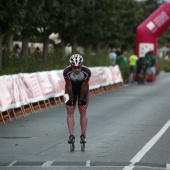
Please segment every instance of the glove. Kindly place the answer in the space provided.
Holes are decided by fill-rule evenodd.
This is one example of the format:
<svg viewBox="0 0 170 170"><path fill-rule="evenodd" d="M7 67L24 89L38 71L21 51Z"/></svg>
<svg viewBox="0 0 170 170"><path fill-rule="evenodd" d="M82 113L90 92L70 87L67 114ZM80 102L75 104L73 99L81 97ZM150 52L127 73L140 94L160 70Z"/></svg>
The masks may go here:
<svg viewBox="0 0 170 170"><path fill-rule="evenodd" d="M64 94L64 101L66 104L69 100L69 95L68 94Z"/></svg>
<svg viewBox="0 0 170 170"><path fill-rule="evenodd" d="M84 100L79 100L78 103L78 105L86 105L87 102Z"/></svg>
<svg viewBox="0 0 170 170"><path fill-rule="evenodd" d="M71 106L73 106L73 101L69 100L66 102L66 105Z"/></svg>

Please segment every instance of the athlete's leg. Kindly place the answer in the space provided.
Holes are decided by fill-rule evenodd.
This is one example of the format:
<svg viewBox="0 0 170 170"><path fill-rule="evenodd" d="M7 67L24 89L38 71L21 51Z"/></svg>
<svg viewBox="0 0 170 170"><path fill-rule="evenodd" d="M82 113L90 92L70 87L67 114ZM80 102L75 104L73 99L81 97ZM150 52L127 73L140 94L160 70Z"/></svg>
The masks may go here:
<svg viewBox="0 0 170 170"><path fill-rule="evenodd" d="M88 118L86 112L87 108L83 107L84 106L79 106L80 115L80 119L81 133L85 135L86 133L87 124L88 122Z"/></svg>
<svg viewBox="0 0 170 170"><path fill-rule="evenodd" d="M77 95L76 96L73 92L73 105L72 106L65 104L67 112L67 122L68 128L70 135L74 135L74 123L75 125L74 118L74 112L76 107L76 103ZM65 91L66 94L69 92Z"/></svg>
<svg viewBox="0 0 170 170"><path fill-rule="evenodd" d="M68 128L70 135L73 135L74 133L74 124L75 124L74 120L74 116L75 106L66 106L67 110L67 122Z"/></svg>
<svg viewBox="0 0 170 170"><path fill-rule="evenodd" d="M87 114L86 113L89 101L90 93L91 92L87 89L86 93L84 97L84 99L86 102L86 104L84 105L78 105L78 107L80 114L80 119L81 133L85 135L86 135L86 131L88 120Z"/></svg>

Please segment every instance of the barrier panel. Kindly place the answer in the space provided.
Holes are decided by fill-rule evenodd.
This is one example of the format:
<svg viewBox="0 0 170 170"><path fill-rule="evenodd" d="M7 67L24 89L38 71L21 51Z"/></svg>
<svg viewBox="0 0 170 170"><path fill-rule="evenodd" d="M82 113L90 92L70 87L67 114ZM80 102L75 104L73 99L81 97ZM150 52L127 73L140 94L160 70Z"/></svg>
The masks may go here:
<svg viewBox="0 0 170 170"><path fill-rule="evenodd" d="M11 120L10 114L16 119L18 113L24 117L26 116L26 112L28 109L30 113L34 113L35 109L41 109L41 107L45 107L47 110L51 105L51 99L53 99L56 105L60 104L64 101L62 101L65 89L65 81L63 77L63 70L53 70L51 71L39 72L33 73L27 74L29 73L23 73L12 75L8 75L0 76L0 90L1 88L0 97L0 120L5 124L4 119L9 118L7 119ZM111 67L113 66L107 67L90 67L91 73L91 78L89 82L90 91L92 95L103 91L109 89L114 88L116 84L123 83L122 76L118 65Z"/></svg>

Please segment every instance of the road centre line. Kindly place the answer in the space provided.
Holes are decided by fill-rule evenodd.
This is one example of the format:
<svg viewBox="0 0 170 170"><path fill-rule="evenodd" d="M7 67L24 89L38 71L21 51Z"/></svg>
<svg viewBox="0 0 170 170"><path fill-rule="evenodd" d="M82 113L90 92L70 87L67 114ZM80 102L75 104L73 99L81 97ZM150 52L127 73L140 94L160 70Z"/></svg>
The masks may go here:
<svg viewBox="0 0 170 170"><path fill-rule="evenodd" d="M128 166L124 167L123 170L133 170L135 166L134 167L135 163L139 162L142 158L154 145L161 137L166 131L170 126L170 119L160 130L148 143L146 143L144 147L132 158L130 162L133 162Z"/></svg>

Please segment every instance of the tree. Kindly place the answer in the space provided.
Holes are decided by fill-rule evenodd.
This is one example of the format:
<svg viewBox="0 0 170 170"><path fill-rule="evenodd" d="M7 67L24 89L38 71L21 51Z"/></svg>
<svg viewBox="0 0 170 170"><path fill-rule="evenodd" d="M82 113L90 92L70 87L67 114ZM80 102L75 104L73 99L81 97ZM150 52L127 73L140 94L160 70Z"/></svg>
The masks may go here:
<svg viewBox="0 0 170 170"><path fill-rule="evenodd" d="M62 54L64 58L65 55L64 48L68 42L70 44L73 46L73 51L75 52L77 42L78 36L79 36L81 31L81 27L83 27L83 25L81 25L81 20L84 13L84 9L83 9L85 4L88 3L89 0L86 1L82 0L66 1L68 0L59 0L60 6L59 19L57 22L58 24L58 29L61 40Z"/></svg>
<svg viewBox="0 0 170 170"><path fill-rule="evenodd" d="M1 24L0 25L0 71L2 68L2 43L5 35L10 34L8 33L16 32L22 29L22 25L20 25L18 21L24 17L26 12L24 7L27 3L27 0L22 0L24 1L18 0L11 0L5 1L7 0L1 0L0 5L0 20Z"/></svg>
<svg viewBox="0 0 170 170"><path fill-rule="evenodd" d="M80 44L84 44L88 49L90 47L87 47L91 44L96 51L96 53L99 49L100 48L106 44L108 40L109 37L110 39L113 29L114 23L112 19L113 13L112 9L114 4L114 1L112 0L101 0L86 5L84 9L84 15L82 19L81 20L81 29L82 27L81 33L79 37L79 42ZM81 41L82 39L86 41Z"/></svg>
<svg viewBox="0 0 170 170"><path fill-rule="evenodd" d="M32 0L28 0L26 8L26 13L24 19L20 21L20 25L24 26L23 27L22 31L21 29L22 41L22 56L28 56L28 44L30 40L30 35L31 37L32 33L35 29L34 25L38 16L39 16L40 11L41 12L46 1L49 1L47 0L35 0L37 1Z"/></svg>
<svg viewBox="0 0 170 170"><path fill-rule="evenodd" d="M143 8L142 10L141 6L142 5L137 2L132 0L125 0L127 1L121 0L117 0L115 4L113 9L114 13L113 17L114 21L113 37L113 41L110 41L111 45L113 43L115 44L123 50L128 49L132 49L135 45L135 43L136 29L139 23L141 22L142 18L141 16L143 12Z"/></svg>
<svg viewBox="0 0 170 170"><path fill-rule="evenodd" d="M35 26L37 28L39 28L40 32L41 37L42 35L43 45L43 58L46 59L47 59L48 55L48 51L49 39L50 34L54 32L54 33L58 33L58 20L63 18L59 18L58 15L60 8L58 1L52 0L54 1L46 1L40 13L39 12L39 17L37 17L37 20Z"/></svg>

